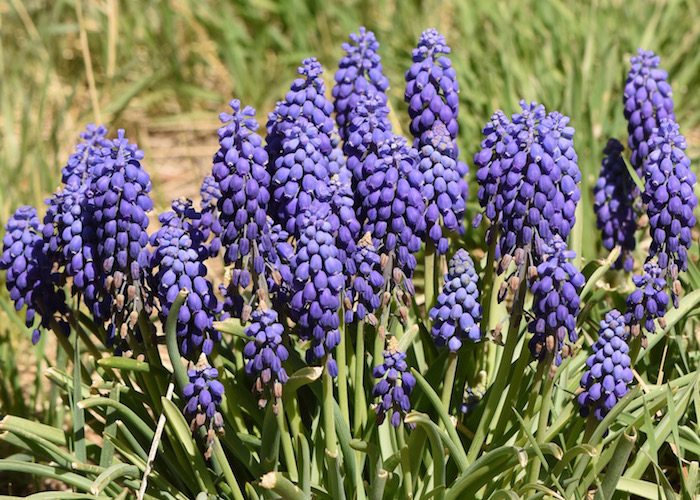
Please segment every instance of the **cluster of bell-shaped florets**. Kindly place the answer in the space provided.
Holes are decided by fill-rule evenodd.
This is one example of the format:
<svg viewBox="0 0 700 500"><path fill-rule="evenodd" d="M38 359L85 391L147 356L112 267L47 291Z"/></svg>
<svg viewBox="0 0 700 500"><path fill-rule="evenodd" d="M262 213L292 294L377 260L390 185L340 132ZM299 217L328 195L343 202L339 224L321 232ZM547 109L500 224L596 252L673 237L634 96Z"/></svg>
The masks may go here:
<svg viewBox="0 0 700 500"><path fill-rule="evenodd" d="M203 233L211 257L217 256L221 248L221 234L223 229L221 225L218 208L218 201L221 197L221 191L218 184L213 175L206 175L203 180L200 189L200 206L197 229Z"/></svg>
<svg viewBox="0 0 700 500"><path fill-rule="evenodd" d="M315 58L304 59L299 71L302 77L294 81L284 100L278 102L267 123L267 150L269 154L269 170L272 176L271 189L272 193L271 208L274 221L283 225L290 234L295 234L297 218L309 208L314 200L328 201L330 197L329 181L339 163L335 141L331 138L334 126L331 116L333 105L325 96L325 87L322 77L322 67Z"/></svg>
<svg viewBox="0 0 700 500"><path fill-rule="evenodd" d="M341 45L346 55L339 61L339 68L335 74L335 85L332 90L338 130L341 138L345 141L349 138L352 125L352 116L357 107L362 96L374 96L381 105L386 105L387 100L386 91L389 85L388 79L384 75L380 57L378 53L379 45L373 32L360 27L357 33L351 33L349 41ZM386 114L377 116L381 122L381 126L387 130L392 129Z"/></svg>
<svg viewBox="0 0 700 500"><path fill-rule="evenodd" d="M693 212L698 203L694 190L697 178L690 168L690 159L685 155L686 141L679 131L679 126L671 120L663 119L648 141L649 153L644 162L643 167L645 187L642 198L646 206L652 240L649 249L650 257L656 256L661 269L667 270L669 280L676 281L679 272L687 270L688 262L688 251L692 242L692 231L696 222Z"/></svg>
<svg viewBox="0 0 700 500"><path fill-rule="evenodd" d="M68 160L62 171L62 181L64 185L81 184L89 177L89 172L93 158L98 154L102 147L107 146L106 136L108 132L104 126L100 125L89 124L86 128L80 135L82 141L76 145L74 153L70 155Z"/></svg>
<svg viewBox="0 0 700 500"><path fill-rule="evenodd" d="M665 323L664 318L669 302L669 296L666 290L667 283L664 270L654 261L648 261L644 266L642 274L633 276L633 282L636 288L627 298L627 310L625 314L625 322L634 337L639 336L642 327L651 334L656 331L655 319L658 319L663 329Z"/></svg>
<svg viewBox="0 0 700 500"><path fill-rule="evenodd" d="M380 380L375 384L372 394L378 401L375 406L375 410L378 424L383 423L388 413L389 420L394 427L399 427L405 416L410 410L411 406L410 397L416 383L414 376L410 373L405 353L399 350L398 342L395 337L391 337L388 342L387 350L383 353L384 358L383 363L375 367L373 371L374 377Z"/></svg>
<svg viewBox="0 0 700 500"><path fill-rule="evenodd" d="M187 290L188 295L178 312L176 331L179 342L180 353L188 359L196 361L202 353L209 355L222 336L213 326L213 322L220 309L220 304L214 293L213 285L207 278L207 269L204 261L208 256L208 250L196 234L192 235L187 224L173 224L172 212L167 212L160 217L163 226L151 237L151 242L155 249L152 258L151 265L154 272L151 287L159 301L161 322L165 323L171 308L180 290Z"/></svg>
<svg viewBox="0 0 700 500"><path fill-rule="evenodd" d="M638 191L632 178L627 170L622 154L624 149L623 145L616 139L609 139L604 151L605 156L602 162L600 174L594 189L594 209L597 219L597 227L602 231L602 243L604 248L611 250L616 246L621 247L621 254L614 264L615 268L622 268L628 272L632 270L634 263L632 252L636 247L635 233L637 226L637 215L634 207Z"/></svg>
<svg viewBox="0 0 700 500"><path fill-rule="evenodd" d="M290 303L293 318L297 321L300 337L311 342L307 352L307 363L325 360L327 369L332 376L337 376L337 365L333 357L332 350L340 343L339 321L339 311L342 291L345 285L345 277L341 255L336 243L339 221L328 204L317 201L300 217L299 233L296 246L296 251L291 261L291 268L293 275L293 294Z"/></svg>
<svg viewBox="0 0 700 500"><path fill-rule="evenodd" d="M353 253L346 263L346 272L348 276L347 288L345 292L345 323L351 323L356 319L365 320L374 325L378 322L375 314L381 303L381 294L385 283L381 265L381 258L374 246L370 233L366 233L358 242Z"/></svg>
<svg viewBox="0 0 700 500"><path fill-rule="evenodd" d="M258 398L258 403L261 408L266 406L268 401L272 400L274 411L278 411L277 403L282 396L282 386L288 381L288 376L282 364L288 359L289 353L283 342L284 327L279 321L277 312L263 304L260 308L252 312L250 323L245 329L245 333L250 339L244 347L243 354L246 361L245 370L248 375L255 378L254 391Z"/></svg>
<svg viewBox="0 0 700 500"><path fill-rule="evenodd" d="M6 272L5 284L17 311L26 306L25 323L28 328L33 327L37 312L40 317L40 326L44 328L52 327L52 320L56 320L57 329L64 333L68 334L68 325L65 319L67 310L64 291L56 285L52 269L53 264L45 248L42 232L42 227L35 208L21 205L7 221L3 243L3 252L0 261L0 268ZM40 329L34 328L31 341L36 344L40 337Z"/></svg>
<svg viewBox="0 0 700 500"><path fill-rule="evenodd" d="M258 126L253 108L249 107L242 108L239 100L233 100L230 104L232 112L221 114L222 127L218 130L220 147L214 158L213 176L221 192L217 204L219 218L222 226L221 241L224 248L224 263L231 267L231 277L227 295L234 296L250 285L254 275L258 278L264 277L266 265L276 261L267 213L269 200L270 175L266 170L268 155L262 144L262 139L256 132Z"/></svg>
<svg viewBox="0 0 700 500"><path fill-rule="evenodd" d="M149 223L148 215L154 205L150 197L151 183L149 176L140 163L143 153L136 145L128 141L123 130L119 130L117 138L108 141L95 157L91 170L87 204L91 220L95 223L96 257L101 274L101 288L104 293L109 317L101 318L108 321L107 344L113 345L118 336L124 341L129 333L134 333L138 315L143 310L150 311L150 299L146 289L146 278L149 269L150 255L148 248L149 237L146 231Z"/></svg>
<svg viewBox="0 0 700 500"><path fill-rule="evenodd" d="M361 226L357 218L355 210L355 204L352 187L352 175L344 164L337 173L333 175L330 181L330 188L331 192L330 205L332 213L338 218L339 222L338 231L336 237L336 243L341 253L341 261L345 264L347 260L352 258L360 234Z"/></svg>
<svg viewBox="0 0 700 500"><path fill-rule="evenodd" d="M598 338L592 347L593 352L586 361L587 368L582 377L580 384L583 390L577 397L581 415L585 417L592 413L597 420L602 420L621 398L625 396L629 390L628 386L633 381L633 375L629 353L629 347L627 343L628 333L623 315L618 311L613 309L601 320Z"/></svg>
<svg viewBox="0 0 700 500"><path fill-rule="evenodd" d="M430 318L433 322L431 333L438 346L447 346L451 352L457 352L465 339L477 343L481 338L480 322L482 311L479 301L478 276L473 262L466 249L459 249L449 261L448 271L445 276L443 288L437 299L437 304L429 311Z"/></svg>
<svg viewBox="0 0 700 500"><path fill-rule="evenodd" d="M219 374L217 369L208 365L198 368L193 368L188 370L189 383L183 389L183 395L186 401L184 411L185 417L190 421L190 427L193 432L202 429L207 430L207 440L210 445L215 433L222 432L224 423L220 410L224 389L223 384L218 380Z"/></svg>
<svg viewBox="0 0 700 500"><path fill-rule="evenodd" d="M532 317L527 330L533 334L529 346L532 356L541 361L548 359L558 366L564 357L570 354L571 347L566 343L574 343L577 339L576 322L580 307L579 291L585 282L585 278L571 261L575 257L575 253L567 248L566 242L556 235L552 241L544 245L542 260L536 268L536 275L533 279L531 289L533 296Z"/></svg>
<svg viewBox="0 0 700 500"><path fill-rule="evenodd" d="M575 210L580 197L578 185L581 177L573 144L574 129L568 125L569 119L557 112L546 114L544 107L535 103L528 104L522 101L520 113L514 114L510 121L503 113L496 113L483 131L485 138L482 143L482 150L474 156L474 162L478 166L477 179L480 185L479 194L480 203L490 221L488 236L489 240L500 233L496 249L496 257L500 260L499 273L507 269L512 257L518 257L521 250L538 252L541 245L551 241L555 234L566 240L575 222ZM482 220L480 215L475 218L476 225Z"/></svg>
<svg viewBox="0 0 700 500"><path fill-rule="evenodd" d="M416 265L415 253L420 250L421 240L425 227L424 213L425 207L421 191L424 176L417 167L417 153L401 136L392 136L383 143L376 158L365 162L364 182L359 183L358 188L362 202L361 211L366 217L362 231L371 233L374 244L380 254L387 254L391 262L392 274L395 282L404 284L406 290L412 294L413 290L412 278Z"/></svg>
<svg viewBox="0 0 700 500"><path fill-rule="evenodd" d="M166 225L184 228L189 235L197 244L202 246L208 256L216 256L221 246L220 241L221 225L217 215L215 218L213 213L207 214L196 209L192 200L188 198L179 198L172 201L171 206L171 210L160 214L159 219L162 225ZM207 220L207 216L211 216L211 219Z"/></svg>
<svg viewBox="0 0 700 500"><path fill-rule="evenodd" d="M624 114L628 122L628 144L631 151L631 163L640 175L644 160L651 150L648 142L655 128L659 127L663 119L675 119L671 87L667 81L668 73L660 67L660 58L651 51L639 49L637 56L631 57L631 67L627 77L623 95L624 109Z"/></svg>

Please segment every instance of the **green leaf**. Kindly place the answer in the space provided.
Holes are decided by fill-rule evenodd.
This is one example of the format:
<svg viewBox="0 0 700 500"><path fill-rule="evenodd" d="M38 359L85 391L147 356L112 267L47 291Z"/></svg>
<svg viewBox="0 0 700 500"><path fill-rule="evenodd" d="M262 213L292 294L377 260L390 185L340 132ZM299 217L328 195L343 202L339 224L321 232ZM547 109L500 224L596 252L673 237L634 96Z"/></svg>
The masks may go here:
<svg viewBox="0 0 700 500"><path fill-rule="evenodd" d="M90 488L90 492L95 495L99 495L107 486L118 478L123 477L131 477L133 478L138 477L139 470L136 466L123 463L119 463L111 466L106 469L95 479Z"/></svg>
<svg viewBox="0 0 700 500"><path fill-rule="evenodd" d="M597 491L596 500L605 500L612 497L615 490L628 462L629 457L634 447L638 435L633 427L628 434L628 432L623 433L619 440L612 458L607 466L601 489Z"/></svg>

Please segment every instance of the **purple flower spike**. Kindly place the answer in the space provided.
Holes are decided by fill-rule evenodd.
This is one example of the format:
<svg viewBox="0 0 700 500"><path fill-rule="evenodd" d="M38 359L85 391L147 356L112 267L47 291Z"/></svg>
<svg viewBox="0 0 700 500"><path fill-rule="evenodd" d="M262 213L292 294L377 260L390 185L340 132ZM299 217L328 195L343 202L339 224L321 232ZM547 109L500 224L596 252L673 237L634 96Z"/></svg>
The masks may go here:
<svg viewBox="0 0 700 500"><path fill-rule="evenodd" d="M243 354L246 361L245 368L246 373L255 378L254 392L258 395L258 403L261 408L265 407L269 400L273 400L273 408L277 413L277 402L282 396L283 385L287 382L288 376L283 366L289 355L287 349L283 344L284 326L279 322L277 312L271 309L265 310L257 310L252 313L251 322L245 329L245 333L250 339L244 348Z"/></svg>
<svg viewBox="0 0 700 500"><path fill-rule="evenodd" d="M529 344L532 355L540 361L544 361L550 353L553 357L554 364L558 366L564 357L570 353L570 348L566 343L573 343L577 340L576 323L580 305L579 293L585 281L584 277L570 261L576 254L567 248L566 243L557 235L552 242L544 247L544 259L537 267L537 275L532 284L533 302L532 309L533 317L528 326L528 331L534 334Z"/></svg>
<svg viewBox="0 0 700 500"><path fill-rule="evenodd" d="M384 75L380 57L378 53L379 45L373 32L361 27L357 33L351 34L348 42L344 43L342 47L346 55L339 61L339 68L335 75L335 85L332 90L338 130L342 139L346 142L350 134L352 116L357 107L362 96L374 96L383 107L387 101L386 93L389 83ZM376 117L381 121L381 127L390 132L391 126L386 115Z"/></svg>
<svg viewBox="0 0 700 500"><path fill-rule="evenodd" d="M627 310L625 314L625 322L630 328L632 335L636 337L640 334L642 327L651 334L656 331L654 320L658 318L663 328L665 315L669 302L669 297L666 291L666 280L664 270L660 268L656 262L651 261L644 264L644 274L632 276L636 289L627 297Z"/></svg>
<svg viewBox="0 0 700 500"><path fill-rule="evenodd" d="M598 338L592 348L593 352L586 361L586 370L581 379L582 390L577 397L577 402L580 408L581 416L586 417L592 412L593 416L600 422L622 397L629 392L629 385L633 379L625 321L623 315L618 311L613 309L601 320Z"/></svg>
<svg viewBox="0 0 700 500"><path fill-rule="evenodd" d="M660 58L652 52L639 49L637 56L631 57L631 67L627 77L623 95L625 117L628 121L628 144L631 151L631 163L641 177L641 170L644 160L650 152L650 146L648 142L655 128L659 127L664 117L675 121L674 108L671 87L667 81L667 72L660 68Z"/></svg>
<svg viewBox="0 0 700 500"><path fill-rule="evenodd" d="M221 238L222 228L219 216L218 205L218 201L221 197L221 191L218 183L212 175L207 175L203 180L200 190L201 201L200 206L200 229L203 233L206 239L210 239L208 246L209 252L212 257L217 256L221 247Z"/></svg>
<svg viewBox="0 0 700 500"><path fill-rule="evenodd" d="M613 267L630 272L634 264L632 253L636 245L635 234L637 227L637 218L634 207L638 191L625 165L622 155L624 148L622 144L615 139L610 139L604 151L606 156L603 160L599 177L594 189L594 208L597 218L597 227L602 231L602 243L604 248L611 250L616 246L620 246L622 251Z"/></svg>
<svg viewBox="0 0 700 500"><path fill-rule="evenodd" d="M78 185L86 182L89 178L93 160L100 150L107 145L106 136L108 132L104 126L100 125L89 124L86 128L80 135L82 141L76 146L75 151L69 158L67 163L62 170L62 182L66 185L74 184Z"/></svg>
<svg viewBox="0 0 700 500"><path fill-rule="evenodd" d="M659 267L667 272L667 278L676 282L679 272L688 269L688 250L692 243L692 231L696 222L693 212L698 203L694 190L696 178L690 167L690 159L685 155L686 141L679 131L679 126L671 120L663 119L658 129L655 129L648 142L650 150L644 164L644 172L645 190L641 198L646 205L652 239L649 251L650 257L657 256Z"/></svg>
<svg viewBox="0 0 700 500"><path fill-rule="evenodd" d="M223 431L224 422L220 410L224 388L223 384L218 380L219 374L217 369L209 366L188 370L189 383L183 389L183 397L186 402L183 412L185 416L190 422L190 428L194 432L201 428L206 429L208 436L208 444L211 445L212 433Z"/></svg>
<svg viewBox="0 0 700 500"><path fill-rule="evenodd" d="M167 319L170 309L180 290L186 289L189 293L179 312L176 330L180 345L181 354L191 360L196 361L202 352L207 355L211 354L215 343L220 341L221 335L213 326L213 322L220 309L220 305L214 293L212 283L206 278L207 269L203 261L208 257L208 252L202 241L192 237L187 229L181 226L165 225L151 238L155 249L151 264L153 269L157 270L153 276L151 286L158 298L161 306L160 317L164 325Z"/></svg>
<svg viewBox="0 0 700 500"><path fill-rule="evenodd" d="M373 373L374 377L378 380L373 389L373 396L378 399L375 409L378 425L382 424L388 415L391 423L394 427L398 428L411 408L410 396L415 387L416 381L409 369L406 359L406 354L398 350L398 341L393 337L389 339L387 349L384 353L384 360L382 364L375 367Z"/></svg>
<svg viewBox="0 0 700 500"><path fill-rule="evenodd" d="M478 342L481 338L480 322L482 314L481 306L479 302L478 276L474 267L474 263L466 250L460 248L450 260L447 274L445 276L443 289L437 299L437 304L431 309L429 314L433 324L431 333L438 346L447 346L451 352L457 352L462 345L463 340Z"/></svg>
<svg viewBox="0 0 700 500"><path fill-rule="evenodd" d="M52 273L52 262L47 254L42 236L42 228L35 209L29 206L22 206L10 217L5 227L5 234L3 240L3 252L0 261L0 269L6 271L6 287L17 311L26 305L25 321L26 327L33 327L37 312L39 314L41 327L49 328L53 319L56 318L60 330L67 335L69 331L68 323L62 318L68 313L63 290L55 286ZM32 342L37 344L41 333L37 327L32 334Z"/></svg>
<svg viewBox="0 0 700 500"><path fill-rule="evenodd" d="M366 233L364 237L357 244L355 251L346 266L346 271L350 277L346 297L345 323L351 323L356 318L360 320L365 320L371 324L376 325L377 321L375 314L380 305L381 293L385 283L381 268L381 258L374 247L370 233Z"/></svg>

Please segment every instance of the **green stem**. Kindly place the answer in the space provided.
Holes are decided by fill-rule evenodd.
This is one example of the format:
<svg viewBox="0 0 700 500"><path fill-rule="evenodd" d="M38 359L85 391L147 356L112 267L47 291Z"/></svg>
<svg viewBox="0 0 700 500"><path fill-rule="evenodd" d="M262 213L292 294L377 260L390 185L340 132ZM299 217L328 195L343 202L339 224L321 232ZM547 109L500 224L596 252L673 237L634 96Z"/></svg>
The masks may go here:
<svg viewBox="0 0 700 500"><path fill-rule="evenodd" d="M281 398L277 400L277 407L276 416L280 434L282 450L289 474L291 480L297 482L299 476L291 439L286 422L282 399Z"/></svg>
<svg viewBox="0 0 700 500"><path fill-rule="evenodd" d="M457 368L458 357L456 352L450 352L448 356L447 366L442 391L441 400L444 408L449 413L450 409L450 405Z"/></svg>
<svg viewBox="0 0 700 500"><path fill-rule="evenodd" d="M181 290L172 305L167 318L165 327L166 339L166 345L170 361L172 365L175 378L180 393L188 383L189 379L187 372L182 363L178 345L176 329L177 325L177 319L179 311L184 303L188 293L186 290Z"/></svg>
<svg viewBox="0 0 700 500"><path fill-rule="evenodd" d="M322 378L323 390L323 413L324 425L325 443L326 449L333 453L337 453L337 438L335 428L333 404L334 398L332 377L325 367Z"/></svg>
<svg viewBox="0 0 700 500"><path fill-rule="evenodd" d="M73 441L74 451L76 456L80 462L85 463L87 460L85 437L85 421L83 409L79 405L82 399L81 382L80 373L81 375L80 341L77 329L74 334L73 382L72 402L73 424Z"/></svg>
<svg viewBox="0 0 700 500"><path fill-rule="evenodd" d="M404 490L405 498L409 499L413 499L413 481L411 471L411 461L410 452L406 444L403 425L396 429L396 437L401 457L401 465L403 476L403 481L402 481Z"/></svg>
<svg viewBox="0 0 700 500"><path fill-rule="evenodd" d="M360 320L357 327L355 358L354 394L353 431L355 437L359 437L367 421L367 414L365 393L364 388L365 354L364 321Z"/></svg>
<svg viewBox="0 0 700 500"><path fill-rule="evenodd" d="M426 243L425 254L424 258L425 270L424 292L425 298L425 310L429 311L434 302L436 290L435 285L435 275L437 259L436 249L432 240L428 239Z"/></svg>
<svg viewBox="0 0 700 500"><path fill-rule="evenodd" d="M346 327L343 311L341 307L340 318L340 327L339 325L340 341L336 350L337 355L338 375L338 397L341 413L349 428L350 422L349 400L348 391L348 381L347 350Z"/></svg>
<svg viewBox="0 0 700 500"><path fill-rule="evenodd" d="M542 445L545 439L550 412L552 404L552 391L554 380L554 375L546 368L551 366L551 356L548 356L543 363L545 365L544 374L545 379L542 392L541 401L536 438L538 445ZM541 463L539 458L536 454L531 461L529 476L529 483L536 483L538 479Z"/></svg>

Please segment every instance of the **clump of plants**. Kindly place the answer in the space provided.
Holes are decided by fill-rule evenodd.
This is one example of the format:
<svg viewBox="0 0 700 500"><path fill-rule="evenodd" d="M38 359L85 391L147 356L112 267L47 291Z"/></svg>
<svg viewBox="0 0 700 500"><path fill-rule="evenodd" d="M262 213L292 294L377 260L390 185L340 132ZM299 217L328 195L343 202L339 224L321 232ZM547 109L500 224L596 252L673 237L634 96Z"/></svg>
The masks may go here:
<svg viewBox="0 0 700 500"><path fill-rule="evenodd" d="M581 264L571 246L582 192L571 118L524 99L514 115L496 111L484 125L482 145L458 145L459 87L446 39L433 28L422 33L405 75L406 120L390 109L378 41L363 27L347 41L330 92L320 62L305 58L287 94L278 102L261 131L255 110L234 98L221 120L210 176L202 180L201 200L176 199L156 224L146 157L121 129L113 136L102 126L88 126L64 168L61 186L49 197L43 220L34 207L20 207L7 223L0 267L6 271L6 288L37 343L44 330L54 334L69 361L46 372L69 412L53 426L6 415L0 423L0 437L18 452L0 461L0 469L57 479L78 493L137 498L500 498L505 497L610 498L614 495L696 495L698 480L697 402L699 398L697 359L687 356L700 291L683 292L684 273L698 273L692 257L696 181L673 110L671 88L657 56L644 50L633 57L623 96L630 155L615 138L607 143L593 199L605 260ZM475 150L470 175L464 150Z"/></svg>

